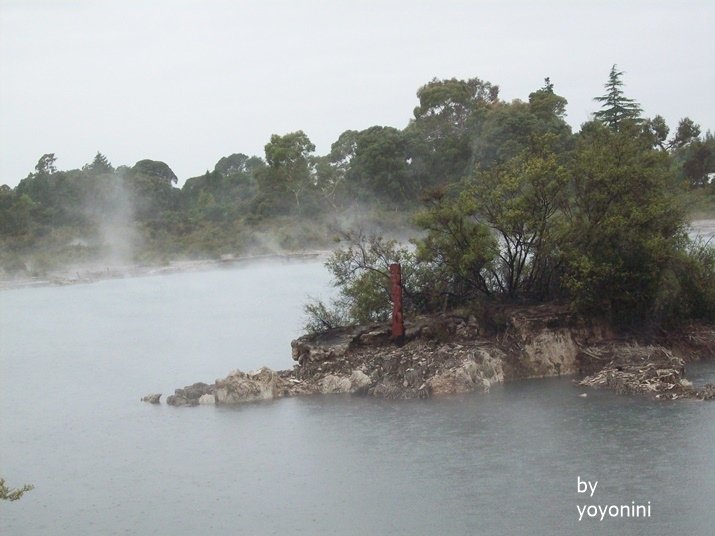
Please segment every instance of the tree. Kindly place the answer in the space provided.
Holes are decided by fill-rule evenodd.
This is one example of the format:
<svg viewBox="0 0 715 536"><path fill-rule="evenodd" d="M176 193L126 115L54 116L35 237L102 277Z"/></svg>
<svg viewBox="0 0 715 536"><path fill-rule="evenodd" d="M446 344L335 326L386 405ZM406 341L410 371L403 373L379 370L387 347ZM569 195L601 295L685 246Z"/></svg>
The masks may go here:
<svg viewBox="0 0 715 536"><path fill-rule="evenodd" d="M263 198L263 202L273 207L271 210L287 209L282 198L287 192L293 196L295 210L300 213L302 209L302 202L304 194L314 186L311 155L315 150L315 146L302 130L284 135L272 135L270 140L265 147L265 155L268 166L259 176L259 189Z"/></svg>
<svg viewBox="0 0 715 536"><path fill-rule="evenodd" d="M499 87L490 83L476 78L465 80L452 79L440 80L435 78L417 91L419 105L414 110L414 118L405 131L413 147L413 166L418 184L429 189L444 184L455 182L467 174L471 162L472 152L471 142L474 134L474 118L498 103Z"/></svg>
<svg viewBox="0 0 715 536"><path fill-rule="evenodd" d="M250 157L242 153L235 153L231 155L220 159L214 167L214 171L218 172L227 177L238 175L243 176L250 175L258 169L265 166L265 162L259 157L255 156Z"/></svg>
<svg viewBox="0 0 715 536"><path fill-rule="evenodd" d="M647 121L647 127L653 135L654 141L654 146L658 147L663 150L669 150L669 145L667 140L670 130L664 118L657 114L655 117Z"/></svg>
<svg viewBox="0 0 715 536"><path fill-rule="evenodd" d="M532 92L529 96L530 109L532 113L541 119L547 121L564 118L568 101L563 97L554 93L554 85L548 76L544 80L544 87L536 91Z"/></svg>
<svg viewBox="0 0 715 536"><path fill-rule="evenodd" d="M594 113L594 118L602 122L614 130L618 130L621 123L626 120L631 120L636 121L640 119L641 107L633 100L625 97L622 89L623 85L621 78L624 73L617 70L617 66L614 64L611 69L608 81L604 86L607 92L602 96L596 97L593 99L602 103L602 109Z"/></svg>
<svg viewBox="0 0 715 536"><path fill-rule="evenodd" d="M403 291L405 295L404 308L412 311L416 289L413 275L414 255L407 247L401 247L395 240L387 240L376 235L367 235L360 231L343 233L341 237L344 247L333 252L327 261L326 266L333 276L333 284L339 288L339 296L328 305L320 301L308 304L304 309L309 318L307 328L311 331L321 331L349 323L363 323L380 322L388 319L391 309L390 278L389 266L393 263L400 263L403 268L402 275Z"/></svg>
<svg viewBox="0 0 715 536"><path fill-rule="evenodd" d="M106 156L99 152L98 151L92 162L83 166L82 170L96 176L103 174L112 173L114 169L109 161Z"/></svg>
<svg viewBox="0 0 715 536"><path fill-rule="evenodd" d="M458 131L466 128L469 117L477 107L493 104L498 101L499 87L476 78L465 80L452 79L448 80L439 80L435 78L418 90L417 94L420 104L414 109L414 116L416 121L434 118L440 120L433 123L433 129L430 135L438 137L445 134L449 131Z"/></svg>
<svg viewBox="0 0 715 536"><path fill-rule="evenodd" d="M569 173L550 149L553 135L533 138L529 147L514 158L485 170L477 166L473 175L466 183L454 187L459 193L456 199L448 199L444 192L436 192L427 198L427 210L417 216L416 223L428 233L417 242L418 259L431 264L437 284L454 305L462 299L477 300L487 297L512 300L536 298L545 299L552 296L552 278L557 271L559 243L563 233L563 217ZM452 281L442 286L439 281Z"/></svg>
<svg viewBox="0 0 715 536"><path fill-rule="evenodd" d="M715 136L708 131L703 139L696 139L690 143L679 148L676 152L676 160L681 163L682 173L690 186L699 187L709 184L709 175L715 172Z"/></svg>
<svg viewBox="0 0 715 536"><path fill-rule="evenodd" d="M181 191L181 195L183 207L191 214L192 220L203 219L205 205L202 201L203 193L210 193L215 203L210 213L213 221L220 215L223 221L238 220L244 212L248 210L256 196L257 186L257 175L265 167L265 163L261 158L240 153L235 153L218 160L213 171L208 171L203 175L191 178L186 181ZM203 201L207 200L204 195Z"/></svg>
<svg viewBox="0 0 715 536"><path fill-rule="evenodd" d="M80 177L80 170L68 171L58 171L55 165L57 159L53 153L42 155L35 168L35 172L29 175L19 183L15 191L19 195L27 195L34 204L34 208L32 212L33 219L45 225L56 227L64 225L82 223L85 217L82 213L83 203L87 195L87 185Z"/></svg>
<svg viewBox="0 0 715 536"><path fill-rule="evenodd" d="M104 181L104 191L99 199L110 202L109 213L118 214L113 207L124 207L125 216L124 220L137 220L142 222L163 220L163 214L178 207L179 201L179 190L173 186L178 182L178 178L165 162L148 159L138 160L131 168L122 166L112 173L106 172L97 178Z"/></svg>
<svg viewBox="0 0 715 536"><path fill-rule="evenodd" d="M351 197L347 182L347 175L351 168L351 164L357 150L357 140L360 133L354 130L348 130L343 132L331 146L331 151L324 157L315 159L316 169L316 186L327 201L334 209L354 201Z"/></svg>
<svg viewBox="0 0 715 536"><path fill-rule="evenodd" d="M429 310L439 306L457 306L470 301L477 301L492 293L493 288L489 280L489 274L493 268L493 263L499 251L497 242L487 226L473 217L471 201L449 199L444 188L427 193L424 199L426 209L415 216L415 223L426 233L424 237L415 241L417 248L417 259L422 265L429 277L423 286L423 309Z"/></svg>
<svg viewBox="0 0 715 536"><path fill-rule="evenodd" d="M57 159L54 153L49 153L43 155L39 160L35 168L37 174L51 175L57 172L57 167L56 169L55 163Z"/></svg>
<svg viewBox="0 0 715 536"><path fill-rule="evenodd" d="M10 188L3 185L0 189L0 236L18 236L27 232L30 226L31 220L31 212L34 207L34 203L27 194L16 195Z"/></svg>
<svg viewBox="0 0 715 536"><path fill-rule="evenodd" d="M372 200L377 199L390 202L404 202L415 198L415 191L409 181L408 166L409 152L404 133L392 127L373 126L356 134L354 140L354 153L350 158L350 163L345 178L348 190L362 200Z"/></svg>
<svg viewBox="0 0 715 536"><path fill-rule="evenodd" d="M484 170L503 164L528 150L534 139L549 140L553 151L563 154L571 147L573 138L570 127L564 118L565 114L566 99L555 93L553 83L547 78L543 87L530 94L528 103L518 100L507 103L501 102L481 111L473 117L471 133L472 165Z"/></svg>
<svg viewBox="0 0 715 536"><path fill-rule="evenodd" d="M169 184L175 184L178 182L178 178L167 164L163 162L147 159L137 161L132 170L134 173L143 175L147 177L153 177Z"/></svg>
<svg viewBox="0 0 715 536"><path fill-rule="evenodd" d="M676 133L669 145L669 149L677 149L685 146L695 140L700 136L700 126L687 117L680 120Z"/></svg>
<svg viewBox="0 0 715 536"><path fill-rule="evenodd" d="M657 114L653 119L647 120L646 125L647 129L651 132L654 138L654 145L663 150L672 151L680 149L699 138L700 134L700 126L690 119L686 117L680 120L675 135L669 141L667 138L670 131L664 118Z"/></svg>
<svg viewBox="0 0 715 536"><path fill-rule="evenodd" d="M602 123L595 121L585 125L580 133L574 163L574 181L569 210L569 243L563 246L567 267L566 286L577 306L590 314L602 314L619 324L634 324L652 316L659 307L661 284L682 250L685 239L683 210L678 201L676 182L668 154L653 148L651 137L636 124L622 123L620 130L614 130Z"/></svg>
<svg viewBox="0 0 715 536"><path fill-rule="evenodd" d="M477 170L469 188L462 194L475 218L485 224L498 239L498 253L490 268L491 280L498 292L509 299L535 297L543 299L549 295L552 278L556 271L554 253L558 248L560 238L561 214L566 204L566 195L569 173L549 148L552 143L549 135L531 141L530 147L517 156L502 164L487 170Z"/></svg>

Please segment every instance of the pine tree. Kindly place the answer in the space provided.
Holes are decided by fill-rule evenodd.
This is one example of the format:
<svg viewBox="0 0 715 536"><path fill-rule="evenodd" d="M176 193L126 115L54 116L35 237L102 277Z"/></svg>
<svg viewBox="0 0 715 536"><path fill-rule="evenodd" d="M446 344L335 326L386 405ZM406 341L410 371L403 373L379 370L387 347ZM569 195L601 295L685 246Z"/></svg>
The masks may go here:
<svg viewBox="0 0 715 536"><path fill-rule="evenodd" d="M629 120L640 121L641 107L637 102L624 96L622 88L623 84L621 78L623 72L617 70L617 66L614 64L611 69L608 82L604 86L607 91L605 95L593 98L595 100L602 103L602 110L595 112L594 118L601 121L614 130L618 130L620 123L625 120Z"/></svg>
<svg viewBox="0 0 715 536"><path fill-rule="evenodd" d="M96 175L107 173L112 173L114 169L108 159L108 158L98 151L91 164L86 164L82 169Z"/></svg>

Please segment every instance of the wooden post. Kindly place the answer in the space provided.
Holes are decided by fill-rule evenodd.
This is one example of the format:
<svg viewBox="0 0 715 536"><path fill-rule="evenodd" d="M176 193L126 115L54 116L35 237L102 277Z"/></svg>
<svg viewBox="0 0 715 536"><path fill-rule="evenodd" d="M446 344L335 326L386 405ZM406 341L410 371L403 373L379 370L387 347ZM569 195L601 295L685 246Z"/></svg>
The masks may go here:
<svg viewBox="0 0 715 536"><path fill-rule="evenodd" d="M401 345L404 339L404 323L402 297L401 264L396 263L389 266L391 285L391 296L393 305L392 316L392 340Z"/></svg>

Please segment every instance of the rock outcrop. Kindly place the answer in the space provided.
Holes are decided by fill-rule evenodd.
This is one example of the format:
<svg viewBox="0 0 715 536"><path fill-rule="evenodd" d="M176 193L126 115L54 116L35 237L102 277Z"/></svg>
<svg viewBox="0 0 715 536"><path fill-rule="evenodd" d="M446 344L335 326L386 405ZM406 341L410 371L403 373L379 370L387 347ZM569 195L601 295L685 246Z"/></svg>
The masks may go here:
<svg viewBox="0 0 715 536"><path fill-rule="evenodd" d="M215 396L216 404L235 404L270 399L278 397L281 385L278 374L266 366L259 370L245 373L239 370L235 370L222 380L217 380L215 384Z"/></svg>
<svg viewBox="0 0 715 536"><path fill-rule="evenodd" d="M519 379L564 375L587 376L580 384L591 387L612 389L623 394L646 394L661 398L690 398L713 399L715 387L693 388L684 377L684 362L702 356L715 356L715 332L710 325L688 328L666 340L643 344L635 337L619 337L604 323L586 320L571 313L566 306L497 307L479 321L473 316L445 315L418 318L405 324L407 334L399 346L391 342L389 325L383 324L336 329L325 333L304 336L292 342L292 355L296 364L292 370L276 371L265 368L250 372L235 371L211 385L199 383L178 390L166 400L170 405L189 406L204 404L230 405L299 395L348 393L395 399L420 398L480 390L487 391L496 383ZM670 342L675 351L665 348Z"/></svg>
<svg viewBox="0 0 715 536"><path fill-rule="evenodd" d="M674 400L684 398L712 399L715 392L715 386L708 384L698 390L685 377L685 361L662 346L644 346L628 344L585 349L589 353L598 355L600 359L608 359L608 364L595 374L588 376L578 383L581 385L601 389L609 389L621 394L641 394L652 395L658 399Z"/></svg>
<svg viewBox="0 0 715 536"><path fill-rule="evenodd" d="M580 322L564 308L550 306L502 310L495 326L490 326L472 316L463 317L454 315L420 318L406 325L405 344L398 347L390 342L388 325L375 325L341 329L322 334L303 337L292 342L293 358L298 364L294 370L298 378L319 382L321 392L349 392L350 378L358 370L364 377L359 392L385 398L417 398L489 389L491 385L512 379L573 374L590 369L590 361L580 351L580 345L611 334L600 325Z"/></svg>
<svg viewBox="0 0 715 536"><path fill-rule="evenodd" d="M715 384L709 384L704 385L703 387L697 390L696 397L702 400L715 400Z"/></svg>
<svg viewBox="0 0 715 536"><path fill-rule="evenodd" d="M215 405L216 403L216 399L215 395L211 394L205 394L200 397L198 401L199 405Z"/></svg>
<svg viewBox="0 0 715 536"><path fill-rule="evenodd" d="M158 394L149 394L143 397L142 397L141 401L146 402L153 404L158 404L160 403L160 399L162 395L161 393L156 393Z"/></svg>
<svg viewBox="0 0 715 536"><path fill-rule="evenodd" d="M167 397L166 401L168 405L179 406L194 406L199 405L201 398L205 395L213 395L215 386L200 382L199 382L181 389L176 389L174 394Z"/></svg>

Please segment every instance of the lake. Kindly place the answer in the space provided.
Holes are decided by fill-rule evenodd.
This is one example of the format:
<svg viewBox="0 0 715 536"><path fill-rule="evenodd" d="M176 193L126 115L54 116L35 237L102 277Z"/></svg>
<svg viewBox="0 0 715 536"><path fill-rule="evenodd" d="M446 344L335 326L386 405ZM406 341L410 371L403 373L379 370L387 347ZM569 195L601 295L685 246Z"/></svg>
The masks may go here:
<svg viewBox="0 0 715 536"><path fill-rule="evenodd" d="M517 382L479 393L422 401L388 401L337 395L279 400L236 407L177 408L140 403L140 396L152 392L172 393L174 388L198 381L210 382L236 368L291 368L290 341L301 333L306 297L332 295L328 274L319 262L284 262L210 271L103 281L85 285L8 290L0 293L0 472L13 488L27 482L37 487L17 502L0 504L0 533L10 535L145 534L349 534L554 534L711 534L715 521L715 404L692 401L661 402L590 391L587 396L568 377ZM650 518L579 519L578 506L645 505L650 501ZM691 377L700 382L715 381L715 362L691 366ZM577 493L577 478L598 483L593 497Z"/></svg>

